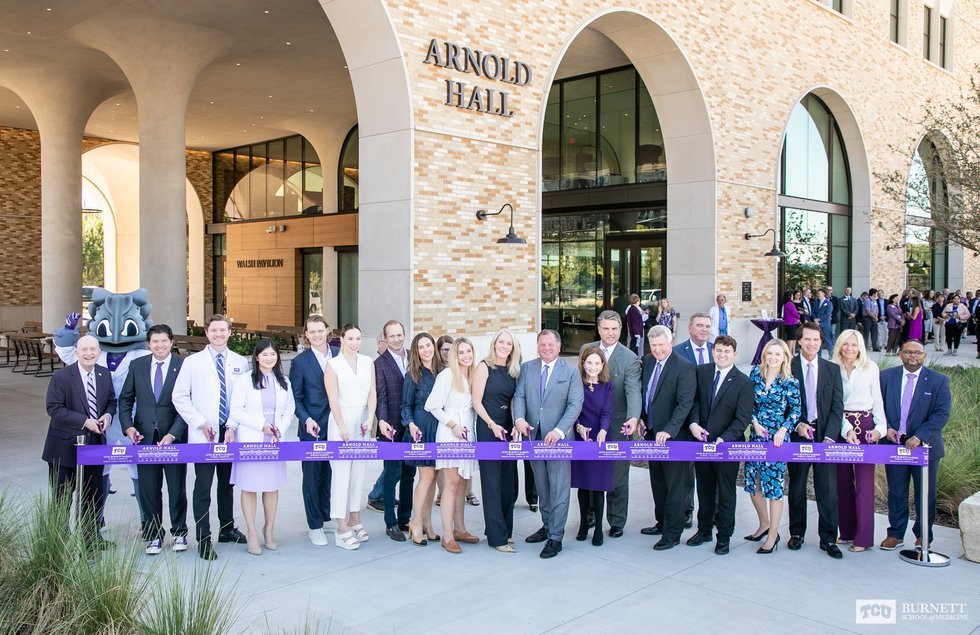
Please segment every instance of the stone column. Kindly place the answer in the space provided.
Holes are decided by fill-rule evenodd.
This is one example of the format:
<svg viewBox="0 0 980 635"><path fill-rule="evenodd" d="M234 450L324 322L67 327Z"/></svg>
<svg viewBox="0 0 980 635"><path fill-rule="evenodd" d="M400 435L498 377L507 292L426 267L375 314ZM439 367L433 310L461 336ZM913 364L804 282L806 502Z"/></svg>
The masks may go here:
<svg viewBox="0 0 980 635"><path fill-rule="evenodd" d="M186 211L185 117L188 100L199 73L220 54L229 41L229 36L217 30L155 17L121 15L101 16L73 28L74 37L88 46L104 51L118 64L133 87L139 111L140 177L140 282L149 292L154 322L169 324L175 333L185 334L188 311Z"/></svg>

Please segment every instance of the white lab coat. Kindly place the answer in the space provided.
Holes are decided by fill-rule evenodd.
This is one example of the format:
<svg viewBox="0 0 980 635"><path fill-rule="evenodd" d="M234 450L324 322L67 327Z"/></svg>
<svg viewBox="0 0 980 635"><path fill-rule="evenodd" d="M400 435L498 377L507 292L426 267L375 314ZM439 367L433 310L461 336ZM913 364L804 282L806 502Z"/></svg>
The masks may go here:
<svg viewBox="0 0 980 635"><path fill-rule="evenodd" d="M188 443L210 443L203 427L209 425L214 432L216 442L223 442L217 436L219 432L219 415L220 385L216 367L211 355L210 348L193 354L184 360L174 386L172 397L172 401L177 411L188 425ZM230 418L231 398L238 381L250 382L250 369L248 360L227 348L225 363L226 388L229 400L229 420Z"/></svg>

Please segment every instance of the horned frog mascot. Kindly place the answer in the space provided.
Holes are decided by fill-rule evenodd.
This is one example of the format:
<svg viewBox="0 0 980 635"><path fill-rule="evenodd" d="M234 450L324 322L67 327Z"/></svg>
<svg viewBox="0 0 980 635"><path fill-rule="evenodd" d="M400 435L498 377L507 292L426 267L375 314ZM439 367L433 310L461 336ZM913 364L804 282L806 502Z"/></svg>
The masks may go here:
<svg viewBox="0 0 980 635"><path fill-rule="evenodd" d="M149 318L152 306L148 303L148 290L141 288L129 293L113 293L97 286L92 293L92 301L87 308L90 318L87 331L99 341L102 351L97 363L109 369L117 400L122 389L132 360L151 354L147 347L147 329L154 324ZM56 353L67 366L77 360L75 345L79 337L77 326L82 316L78 313L72 313L66 317L65 325L57 330L53 335ZM106 433L107 444L118 445L129 443L128 439L123 435L119 418L117 413ZM136 465L130 465L130 475L136 488Z"/></svg>

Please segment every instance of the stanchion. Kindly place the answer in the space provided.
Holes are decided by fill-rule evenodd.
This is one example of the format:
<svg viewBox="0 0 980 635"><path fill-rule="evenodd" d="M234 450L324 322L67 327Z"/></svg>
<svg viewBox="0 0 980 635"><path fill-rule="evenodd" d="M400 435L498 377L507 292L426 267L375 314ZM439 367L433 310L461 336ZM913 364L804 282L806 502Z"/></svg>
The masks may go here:
<svg viewBox="0 0 980 635"><path fill-rule="evenodd" d="M75 496L75 508L76 530L81 531L83 490L83 466L81 462L77 462L76 467ZM87 435L76 435L76 457L78 447L86 445Z"/></svg>
<svg viewBox="0 0 980 635"><path fill-rule="evenodd" d="M920 504L918 512L918 519L921 529L921 549L905 549L900 552L901 559L915 565L929 567L944 567L950 564L949 556L930 550L930 509L929 500L930 496L929 473L929 467L928 463L921 467L921 474L920 478L921 492L915 492L919 494Z"/></svg>

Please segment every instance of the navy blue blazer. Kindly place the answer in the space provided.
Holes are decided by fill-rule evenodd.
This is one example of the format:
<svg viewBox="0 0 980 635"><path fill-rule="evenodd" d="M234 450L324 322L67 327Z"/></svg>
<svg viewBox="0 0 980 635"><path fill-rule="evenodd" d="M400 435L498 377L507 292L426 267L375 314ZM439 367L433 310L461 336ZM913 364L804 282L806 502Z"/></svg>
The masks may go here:
<svg viewBox="0 0 980 635"><path fill-rule="evenodd" d="M159 401L154 396L151 378L152 363L156 361L152 355L146 355L132 361L118 400L119 417L123 432L134 426L143 437L142 445L153 444L154 427L161 438L167 434L171 434L177 443L187 442L187 426L176 410L172 402L173 388L184 359L173 354L170 360L168 373L164 380Z"/></svg>
<svg viewBox="0 0 980 635"><path fill-rule="evenodd" d="M653 440L657 432L666 431L672 439L676 439L694 404L696 393L696 366L680 356L671 354L664 363L659 381L653 396L648 395L649 386L657 361L650 353L643 358L641 381L643 412L642 416L647 428L647 440Z"/></svg>
<svg viewBox="0 0 980 635"><path fill-rule="evenodd" d="M323 440L327 438L327 424L330 408L324 382L324 373L321 369L312 349L306 349L292 360L289 375L290 384L294 397L296 415L298 419L298 436L301 441ZM320 427L320 434L315 438L306 432L306 419L313 419ZM340 354L336 348L330 347L332 357Z"/></svg>
<svg viewBox="0 0 980 635"><path fill-rule="evenodd" d="M829 298L825 298L822 302L819 303L816 310L815 317L821 328L829 329L832 323L833 305Z"/></svg>
<svg viewBox="0 0 980 635"><path fill-rule="evenodd" d="M694 348L689 339L680 343L673 347L673 351L693 364L697 365L697 360ZM712 350L713 346L713 342L709 341L706 344L708 362L713 362L713 354Z"/></svg>
<svg viewBox="0 0 980 635"><path fill-rule="evenodd" d="M395 428L394 439L400 441L404 431L402 423L402 406L404 378L398 365L392 356L387 351L374 360L377 401L376 416L379 421L383 420ZM388 441L387 437L382 434L379 426L377 434L378 440Z"/></svg>
<svg viewBox="0 0 980 635"><path fill-rule="evenodd" d="M930 446L930 459L941 459L944 455L942 431L948 420L951 408L951 395L948 377L936 371L923 367L920 372L913 396L911 409L908 415L906 432L907 436L915 436L925 444ZM903 366L899 366L880 371L880 384L888 427L896 430L900 429L901 415L902 383L903 376L906 372Z"/></svg>
<svg viewBox="0 0 980 635"><path fill-rule="evenodd" d="M92 433L83 426L89 417L87 397L78 367L77 362L57 371L51 378L46 395L46 408L50 421L42 455L44 461L64 467L73 467L77 465L75 444L76 436L84 434L88 437L86 443L92 445L100 445L105 443L104 435ZM110 374L107 368L96 365L94 371L96 375L96 397L97 417L107 414L115 415L117 404Z"/></svg>

